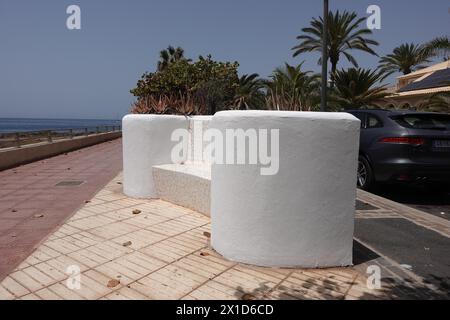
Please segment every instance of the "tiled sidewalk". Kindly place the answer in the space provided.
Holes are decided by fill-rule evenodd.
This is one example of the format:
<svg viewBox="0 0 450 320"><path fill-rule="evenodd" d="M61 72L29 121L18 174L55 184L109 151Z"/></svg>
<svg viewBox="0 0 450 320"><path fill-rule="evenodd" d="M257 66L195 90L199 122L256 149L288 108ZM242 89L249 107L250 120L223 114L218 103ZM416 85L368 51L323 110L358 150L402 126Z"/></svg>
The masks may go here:
<svg viewBox="0 0 450 320"><path fill-rule="evenodd" d="M209 247L210 219L198 213L160 200L137 200L128 198L122 194L120 176L112 181L70 219L2 282L0 286L0 299L357 299L390 298L389 290L368 290L365 275L356 268L337 268L317 270L262 268L227 261ZM77 266L81 272L81 290L70 290L67 285L69 266Z"/></svg>
<svg viewBox="0 0 450 320"><path fill-rule="evenodd" d="M0 280L10 272L35 249L38 244L50 234L97 192L120 172L122 165L121 141L117 140L104 143L22 166L17 168L0 172ZM69 186L57 186L57 184L65 181ZM83 184L77 186L75 182Z"/></svg>
<svg viewBox="0 0 450 320"><path fill-rule="evenodd" d="M121 176L116 176L121 169L121 141L117 140L0 173L0 299L260 299L349 299L448 298L448 294L400 265L360 240L354 242L354 268L302 269L261 268L228 261L213 251L209 244L210 220L200 213L159 200L131 199L122 194ZM449 238L450 226L446 221L359 190L358 197L365 208L356 211L356 221L407 220ZM367 266L379 266L382 277L382 290L369 290L366 285ZM68 289L76 277L68 277L77 267L80 271L81 290ZM62 181L84 181L80 186L55 186Z"/></svg>

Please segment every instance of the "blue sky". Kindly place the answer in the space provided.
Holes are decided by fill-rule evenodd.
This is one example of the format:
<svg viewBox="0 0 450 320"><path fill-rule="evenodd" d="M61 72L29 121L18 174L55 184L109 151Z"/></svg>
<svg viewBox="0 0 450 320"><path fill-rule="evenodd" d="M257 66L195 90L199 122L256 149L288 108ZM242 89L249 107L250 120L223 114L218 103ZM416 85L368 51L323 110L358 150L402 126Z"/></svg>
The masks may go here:
<svg viewBox="0 0 450 320"><path fill-rule="evenodd" d="M308 26L311 18L322 14L322 1L314 0L138 0L39 0L0 0L0 117L81 118L118 119L127 113L133 100L130 90L144 71L151 71L155 68L159 51L170 44L183 47L190 58L210 54L217 60L240 61L240 74L256 72L265 77L269 76L272 70L287 61L291 64L306 60L304 68L315 71L321 70L317 63L318 55L313 53L293 59L291 50L302 27ZM450 2L446 0L413 1L409 0L330 0L331 9L346 9L367 17L366 10L370 4L380 5L382 12L382 30L375 30L373 38L382 44L376 49L379 55L386 54L402 42L423 42L450 33ZM82 30L71 30L66 29L66 8L73 3L81 7ZM378 58L365 54L356 54L357 59L362 67L376 67ZM349 66L343 60L339 67Z"/></svg>

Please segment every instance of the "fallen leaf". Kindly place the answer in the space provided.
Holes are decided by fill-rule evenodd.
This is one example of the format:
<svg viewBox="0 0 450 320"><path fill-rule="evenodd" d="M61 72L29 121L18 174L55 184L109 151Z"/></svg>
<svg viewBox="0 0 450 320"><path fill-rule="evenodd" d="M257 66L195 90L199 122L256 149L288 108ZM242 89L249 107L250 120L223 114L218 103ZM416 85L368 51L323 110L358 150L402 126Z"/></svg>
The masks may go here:
<svg viewBox="0 0 450 320"><path fill-rule="evenodd" d="M34 218L42 218L45 216L42 214L38 214L34 215Z"/></svg>
<svg viewBox="0 0 450 320"><path fill-rule="evenodd" d="M256 298L256 297L250 294L247 293L245 294L240 298L243 300L255 300Z"/></svg>
<svg viewBox="0 0 450 320"><path fill-rule="evenodd" d="M128 241L122 244L125 248L126 247L133 245L132 244L132 242L130 241Z"/></svg>
<svg viewBox="0 0 450 320"><path fill-rule="evenodd" d="M400 268L401 267L408 270L412 270L414 268L410 265L406 264L400 264Z"/></svg>
<svg viewBox="0 0 450 320"><path fill-rule="evenodd" d="M110 280L109 279L107 286L109 288L113 288L119 285L120 284L120 280L114 279Z"/></svg>
<svg viewBox="0 0 450 320"><path fill-rule="evenodd" d="M205 252L201 252L200 255L203 256L209 256L210 254Z"/></svg>
<svg viewBox="0 0 450 320"><path fill-rule="evenodd" d="M203 231L203 235L208 238L211 238L211 234L210 233L205 231L204 233Z"/></svg>
<svg viewBox="0 0 450 320"><path fill-rule="evenodd" d="M143 211L136 209L131 212L135 215L136 215L141 213Z"/></svg>

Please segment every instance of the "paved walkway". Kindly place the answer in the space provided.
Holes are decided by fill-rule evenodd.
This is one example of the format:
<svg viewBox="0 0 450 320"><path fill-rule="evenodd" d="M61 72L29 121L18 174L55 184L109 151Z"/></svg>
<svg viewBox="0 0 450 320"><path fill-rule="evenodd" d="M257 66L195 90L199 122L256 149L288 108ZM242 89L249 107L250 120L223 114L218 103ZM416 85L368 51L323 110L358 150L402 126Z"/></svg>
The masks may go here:
<svg viewBox="0 0 450 320"><path fill-rule="evenodd" d="M121 167L121 152L120 141L112 142L1 173L1 222L0 261L6 276L0 283L0 299L253 299L411 299L449 298L449 291L444 276L449 272L446 260L442 260L441 251L447 249L450 236L450 222L359 190L355 224L354 268L309 269L262 268L228 261L213 251L209 245L210 219L194 211L159 200L131 199L122 194L121 174L112 179ZM368 268L379 267L381 272L381 289L368 289ZM81 186L55 187L60 181L87 181ZM80 271L80 290L71 286L77 283L77 270Z"/></svg>
<svg viewBox="0 0 450 320"><path fill-rule="evenodd" d="M366 244L358 241L354 243L354 268L304 269L261 268L228 261L213 251L209 243L210 219L194 211L159 200L131 199L123 195L120 174L85 205L0 283L0 299L245 299L351 299L446 298L448 293L442 291ZM391 211L369 206L357 211L357 221L388 219L396 214ZM368 289L367 284L367 270L369 266L379 267L382 276L380 289ZM78 268L80 272L80 289L69 289L76 277L68 276Z"/></svg>
<svg viewBox="0 0 450 320"><path fill-rule="evenodd" d="M210 219L202 214L159 200L138 200L128 198L121 193L120 176L111 182L69 220L0 284L0 298L7 299L345 299L376 298L378 293L367 290L365 276L353 268L334 268L322 270L283 269L255 267L228 261L213 251L209 245ZM72 265L81 271L81 290L72 290L67 287L68 271Z"/></svg>
<svg viewBox="0 0 450 320"><path fill-rule="evenodd" d="M122 166L121 141L117 140L108 142L26 165L13 169L0 172L0 281L24 259L50 234L97 192L120 172Z"/></svg>

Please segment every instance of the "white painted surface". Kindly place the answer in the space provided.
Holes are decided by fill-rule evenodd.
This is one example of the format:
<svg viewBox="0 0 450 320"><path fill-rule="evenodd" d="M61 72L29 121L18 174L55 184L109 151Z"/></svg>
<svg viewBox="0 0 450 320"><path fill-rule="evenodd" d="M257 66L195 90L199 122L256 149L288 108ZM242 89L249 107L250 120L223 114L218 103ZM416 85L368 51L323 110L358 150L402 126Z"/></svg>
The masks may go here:
<svg viewBox="0 0 450 320"><path fill-rule="evenodd" d="M124 148L124 192L131 197L164 197L174 202L207 214L211 198L212 236L212 245L220 253L230 260L265 266L327 267L351 265L354 209L356 190L356 172L359 136L359 120L346 113L326 113L255 111L230 111L217 113L209 124L210 117L196 117L189 119L181 116L127 115L123 120ZM195 141L205 145L200 136L194 133L195 121L203 123L203 132L207 127L216 128L223 132L227 129L280 129L280 166L278 174L271 176L261 176L260 165L213 165L211 169L211 196L208 195L210 180L208 166L209 161L194 147ZM172 164L171 152L176 143L169 140L172 132L179 128L190 128L189 155L185 164ZM157 179L159 188L154 184Z"/></svg>
<svg viewBox="0 0 450 320"><path fill-rule="evenodd" d="M278 174L271 176L262 176L258 165L212 165L211 194L212 246L225 257L231 260L263 266L316 267L347 266L352 264L352 245L356 188L356 178L360 121L348 113L281 112L267 111L228 111L216 113L209 126L221 130L237 128L280 129L280 166Z"/></svg>
<svg viewBox="0 0 450 320"><path fill-rule="evenodd" d="M208 143L203 141L203 134L208 128L210 122L213 116L195 116L190 118L189 130L188 157L188 161L196 164L201 165L209 164L209 160L207 156L202 153Z"/></svg>
<svg viewBox="0 0 450 320"><path fill-rule="evenodd" d="M210 191L211 169L211 165L201 165L197 163L188 163L184 164L169 164L153 166L153 176L157 192L159 198L196 211L208 216L210 215Z"/></svg>
<svg viewBox="0 0 450 320"><path fill-rule="evenodd" d="M157 194L153 180L152 167L156 165L172 163L171 156L172 149L178 142L171 142L171 135L177 129L181 128L188 129L189 125L189 119L183 116L163 115L127 115L122 119L123 137L123 175L124 179L123 183L124 193L128 196L138 198L156 198Z"/></svg>

